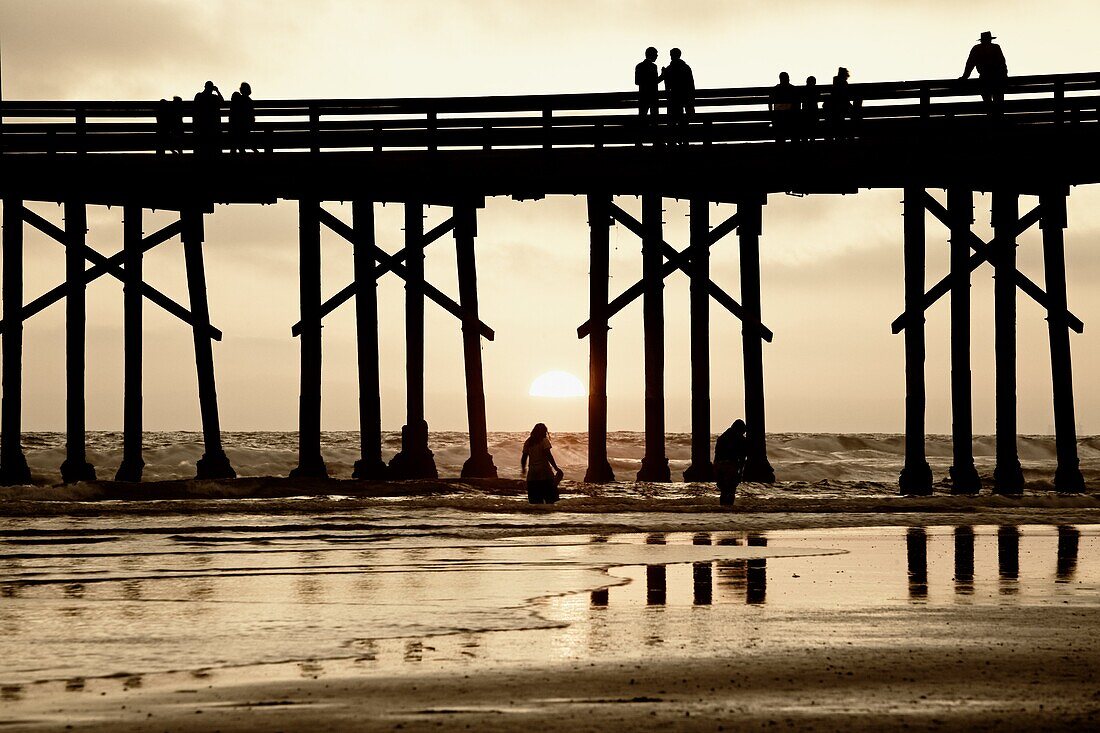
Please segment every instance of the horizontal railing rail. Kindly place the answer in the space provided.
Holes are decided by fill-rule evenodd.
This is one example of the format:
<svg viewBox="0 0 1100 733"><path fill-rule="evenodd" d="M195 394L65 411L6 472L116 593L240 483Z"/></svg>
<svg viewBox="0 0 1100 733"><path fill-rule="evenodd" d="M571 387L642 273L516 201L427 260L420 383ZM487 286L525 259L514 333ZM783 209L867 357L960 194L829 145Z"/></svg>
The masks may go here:
<svg viewBox="0 0 1100 733"><path fill-rule="evenodd" d="M435 98L255 100L255 121L243 143L249 149L267 152L327 151L595 147L637 145L673 135L679 140L704 144L754 142L776 138L768 105L775 87L698 89L694 101L695 111L682 126L673 128L666 114L657 130L639 124L636 92ZM1001 124L1036 126L1100 122L1100 73L1009 77L999 88L1006 101L993 106L979 100L985 85L979 80L927 80L849 84L844 95L854 104L842 137L887 136L891 134L944 133L980 125L994 117ZM221 106L221 132L213 142L195 133L193 122L194 104L133 101L0 101L0 150L6 153L149 153L174 149L193 151L204 145L224 150L235 144L228 135L229 104ZM825 108L836 92L829 84L817 87L817 115L800 115L797 136L810 139L840 136L829 125ZM168 108L184 121L171 129L160 118ZM667 108L667 94L661 94L662 108Z"/></svg>

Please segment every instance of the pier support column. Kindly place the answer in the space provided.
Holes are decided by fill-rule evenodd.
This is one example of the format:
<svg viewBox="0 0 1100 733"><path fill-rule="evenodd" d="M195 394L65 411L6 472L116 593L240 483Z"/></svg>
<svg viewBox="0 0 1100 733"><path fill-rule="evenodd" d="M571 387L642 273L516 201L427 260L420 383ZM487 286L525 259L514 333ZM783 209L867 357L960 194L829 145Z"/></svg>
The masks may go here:
<svg viewBox="0 0 1100 733"><path fill-rule="evenodd" d="M1053 402L1056 439L1057 465L1054 481L1055 490L1074 494L1083 491L1085 487L1079 464L1074 407L1069 328L1066 317L1067 301L1064 231L1067 225L1066 206L1067 195L1064 189L1045 192L1040 195L1041 218L1040 225L1043 236L1044 263L1048 308L1047 316L1051 358Z"/></svg>
<svg viewBox="0 0 1100 733"><path fill-rule="evenodd" d="M127 203L124 207L123 234L125 258L124 309L124 422L123 459L115 477L116 481L137 482L141 480L144 464L143 456L142 337L143 296L141 290L143 281L142 224L142 206Z"/></svg>
<svg viewBox="0 0 1100 733"><path fill-rule="evenodd" d="M775 474L767 456L766 440L764 382L762 355L762 336L759 329L761 318L761 285L759 243L762 227L762 211L767 196L743 200L738 203L738 228L742 305L745 312L742 329L748 456L744 472L744 481L770 483L775 482Z"/></svg>
<svg viewBox="0 0 1100 733"><path fill-rule="evenodd" d="M300 311L302 327L300 338L300 388L299 411L299 465L290 472L290 477L327 478L328 472L320 450L321 430L322 333L321 312L321 294L320 201L313 199L301 199L299 204L300 296Z"/></svg>
<svg viewBox="0 0 1100 733"><path fill-rule="evenodd" d="M930 495L932 491L932 473L926 458L925 443L925 421L926 399L925 368L926 347L925 338L925 320L923 300L925 287L926 251L924 192L923 187L907 187L904 192L903 214L904 240L904 294L906 313L905 344L905 463L899 479L900 492L904 495Z"/></svg>
<svg viewBox="0 0 1100 733"><path fill-rule="evenodd" d="M428 447L428 428L424 414L424 205L419 202L407 202L405 206L405 221L406 276L405 291L407 422L402 429L402 448L389 465L392 477L400 479L438 478L433 454Z"/></svg>
<svg viewBox="0 0 1100 733"><path fill-rule="evenodd" d="M607 457L607 381L608 325L607 308L609 292L609 265L611 216L610 211L611 196L607 194L590 194L587 199L590 234L590 320L592 327L589 334L590 360L588 411L588 463L584 481L590 483L613 482L615 478Z"/></svg>
<svg viewBox="0 0 1100 733"><path fill-rule="evenodd" d="M971 495L980 492L981 482L974 464L972 418L971 333L970 252L969 239L974 218L973 191L958 187L952 187L947 190L947 201L950 220L950 275L952 279L950 301L950 335L952 430L953 460L949 473L952 483L952 493Z"/></svg>
<svg viewBox="0 0 1100 733"><path fill-rule="evenodd" d="M375 272L376 259L370 247L375 241L374 203L367 200L352 201L353 228L359 237L353 244L353 263L356 292L355 296L359 400L360 444L360 459L355 462L353 478L369 480L382 479L386 474L386 466L381 457L381 441L382 443L379 362L377 280Z"/></svg>
<svg viewBox="0 0 1100 733"><path fill-rule="evenodd" d="M497 478L497 470L487 445L487 425L479 319L475 249L477 230L476 207L468 205L455 206L453 213L455 224L454 234L456 243L460 302L463 312L462 330L470 449L470 458L464 463L461 473L462 478Z"/></svg>
<svg viewBox="0 0 1100 733"><path fill-rule="evenodd" d="M644 288L643 297L644 359L645 381L644 423L645 427L645 451L637 481L669 482L671 478L665 446L664 368L665 364L664 341L663 279L661 271L664 258L662 250L663 236L663 201L659 194L646 193L642 197L642 222L643 230L642 251Z"/></svg>
<svg viewBox="0 0 1100 733"><path fill-rule="evenodd" d="M2 400L0 404L0 485L22 485L31 483L31 476L21 444L21 393L23 329L22 309L23 305L23 236L22 199L4 199L3 204L2 258L3 262L2 296L5 325L2 337Z"/></svg>
<svg viewBox="0 0 1100 733"><path fill-rule="evenodd" d="M691 199L690 204L690 336L691 380L691 464L684 473L684 481L714 481L713 465L711 461L710 428L711 411L710 406L710 301L709 284L710 280L709 201L705 199Z"/></svg>
<svg viewBox="0 0 1100 733"><path fill-rule="evenodd" d="M996 466L994 472L994 493L1015 495L1023 492L1023 477L1017 451L1016 334L1017 287L1015 277L1017 256L1014 230L1019 219L1018 196L1015 192L994 191L992 206L992 220L995 237L1000 240L993 254L995 273L994 295L995 311Z"/></svg>
<svg viewBox="0 0 1100 733"><path fill-rule="evenodd" d="M198 394L204 442L204 454L197 464L197 478L202 479L234 478L236 475L222 447L211 339L209 333L210 322L203 257L204 224L202 211L192 207L181 210L183 244L186 274L191 312L198 384Z"/></svg>
<svg viewBox="0 0 1100 733"><path fill-rule="evenodd" d="M95 470L86 458L86 413L85 385L86 333L86 284L83 279L85 261L83 249L87 231L85 204L81 201L67 201L65 205L66 265L66 277L68 293L66 300L66 457L61 467L62 480L66 483L95 480Z"/></svg>

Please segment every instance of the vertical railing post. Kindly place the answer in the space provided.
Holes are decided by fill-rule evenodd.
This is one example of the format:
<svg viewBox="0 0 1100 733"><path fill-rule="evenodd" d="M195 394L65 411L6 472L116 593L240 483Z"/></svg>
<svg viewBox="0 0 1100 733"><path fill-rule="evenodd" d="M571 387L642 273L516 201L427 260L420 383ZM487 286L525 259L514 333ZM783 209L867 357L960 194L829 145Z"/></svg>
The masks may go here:
<svg viewBox="0 0 1100 733"><path fill-rule="evenodd" d="M690 293L691 417L691 462L684 474L684 481L711 481L714 477L710 447L710 329L710 247L709 200L702 198L692 198L689 203Z"/></svg>
<svg viewBox="0 0 1100 733"><path fill-rule="evenodd" d="M925 380L925 320L923 300L925 288L926 244L925 226L924 187L912 186L905 189L903 206L904 292L906 314L905 343L905 463L899 479L900 492L905 495L931 495L933 474L926 459L925 444L925 411L926 407Z"/></svg>
<svg viewBox="0 0 1100 733"><path fill-rule="evenodd" d="M298 466L289 473L291 477L325 478L329 474L321 453L321 409L322 355L320 216L321 203L318 199L301 199L299 203L299 225L300 313L302 326L300 337L300 382L298 452Z"/></svg>
<svg viewBox="0 0 1100 733"><path fill-rule="evenodd" d="M1041 227L1043 239L1045 281L1048 300L1047 316L1052 374L1053 408L1056 439L1057 465L1053 487L1060 492L1075 493L1084 491L1085 485L1079 466L1075 417L1069 329L1067 318L1067 297L1064 231L1067 226L1066 201L1067 195L1064 189L1043 192L1040 196Z"/></svg>
<svg viewBox="0 0 1100 733"><path fill-rule="evenodd" d="M87 229L86 204L79 200L65 201L65 252L67 296L66 303L66 457L61 467L62 480L66 483L95 480L95 470L86 459L86 401L85 397L86 327L86 284L84 278L85 262L84 251Z"/></svg>
<svg viewBox="0 0 1100 733"><path fill-rule="evenodd" d="M376 259L373 248L375 241L374 201L358 199L352 202L353 228L357 236L353 244L353 263L356 292L355 296L359 400L360 444L360 458L354 465L353 478L370 480L384 478L387 469L382 459L381 448L382 439L380 393Z"/></svg>
<svg viewBox="0 0 1100 733"><path fill-rule="evenodd" d="M643 229L642 250L644 291L643 300L645 395L644 403L645 451L637 477L637 481L666 482L671 480L670 471L666 452L664 388L665 377L663 280L661 269L664 261L663 246L663 197L656 193L644 193L642 197L642 225Z"/></svg>
<svg viewBox="0 0 1100 733"><path fill-rule="evenodd" d="M994 472L994 493L1018 495L1023 492L1023 477L1017 449L1017 406L1016 383L1017 359L1016 347L1017 293L1016 276L1017 246L1015 230L1019 217L1018 193L1011 191L993 191L992 220L997 247L992 254L995 273L994 295L995 315L996 464Z"/></svg>
<svg viewBox="0 0 1100 733"><path fill-rule="evenodd" d="M978 494L982 485L974 464L973 445L971 351L971 286L969 261L971 229L974 218L973 192L967 188L952 186L947 189L947 203L950 220L950 274L951 280L950 327L952 433L953 462L949 471L953 494Z"/></svg>
<svg viewBox="0 0 1100 733"><path fill-rule="evenodd" d="M23 345L23 200L8 198L3 200L2 258L3 262L2 289L4 328L2 336L2 399L0 403L0 485L22 485L31 483L31 476L21 444L22 349Z"/></svg>
<svg viewBox="0 0 1100 733"><path fill-rule="evenodd" d="M142 206L135 204L126 204L124 208L123 235L125 259L124 310L124 419L123 458L115 478L118 481L136 482L141 480L144 466L143 453L143 434L142 323L143 296L141 290L143 282L142 229Z"/></svg>
<svg viewBox="0 0 1100 733"><path fill-rule="evenodd" d="M608 306L610 233L611 219L610 210L611 198L609 194L595 193L588 196L588 219L590 230L590 271L589 314L591 326L589 334L590 363L588 413L588 461L584 482L603 483L616 480L607 457L607 408Z"/></svg>

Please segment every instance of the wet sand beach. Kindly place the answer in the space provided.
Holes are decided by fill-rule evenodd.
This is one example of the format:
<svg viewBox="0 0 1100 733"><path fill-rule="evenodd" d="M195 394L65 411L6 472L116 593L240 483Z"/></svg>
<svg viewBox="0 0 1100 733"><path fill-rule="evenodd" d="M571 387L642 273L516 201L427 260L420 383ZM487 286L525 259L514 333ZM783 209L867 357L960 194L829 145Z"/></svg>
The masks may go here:
<svg viewBox="0 0 1100 733"><path fill-rule="evenodd" d="M0 686L5 730L169 730L610 730L731 730L797 726L821 729L1064 729L1086 727L1100 714L1100 524L1087 496L1060 508L1029 506L1058 498L1034 493L1012 506L988 500L971 511L867 512L795 512L529 511L514 497L514 512L425 507L408 498L344 509L336 496L324 513L201 512L201 505L164 501L189 511L147 513L133 502L89 502L111 508L100 516L10 516L0 537Z"/></svg>

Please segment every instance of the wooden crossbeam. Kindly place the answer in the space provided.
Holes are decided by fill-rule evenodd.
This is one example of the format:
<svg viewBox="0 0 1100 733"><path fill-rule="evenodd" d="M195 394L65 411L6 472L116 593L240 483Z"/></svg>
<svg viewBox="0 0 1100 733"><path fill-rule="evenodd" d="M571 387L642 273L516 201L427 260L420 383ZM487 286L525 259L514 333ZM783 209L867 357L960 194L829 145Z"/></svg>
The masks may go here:
<svg viewBox="0 0 1100 733"><path fill-rule="evenodd" d="M359 242L366 245L383 268L382 272L390 271L407 281L407 272L401 261L405 258L392 255L372 243L361 241L357 233L351 227L329 212L322 208L319 217L321 223L349 242ZM436 288L425 282L423 286L425 296L461 321L464 319L464 312L461 306ZM490 342L495 339L495 331L478 319L479 332ZM446 222L425 235L425 239L441 228L448 225L453 229L453 222ZM302 327L299 322L297 334L292 327L292 334L298 336ZM443 234L435 235L436 239ZM443 233L451 229L443 229Z"/></svg>
<svg viewBox="0 0 1100 733"><path fill-rule="evenodd" d="M144 281L141 287L142 296L189 325L195 325L190 311ZM124 269L117 262L86 245L81 245L82 254L86 260L102 270L95 277L106 273L125 283ZM22 213L24 221L64 246L71 246L63 230L34 212L24 207ZM178 223L157 232L154 237L164 237L163 242L182 231L182 225ZM224 334L212 325L207 325L207 332L212 339L220 341ZM91 268L85 271L84 279L87 283L88 273L96 268ZM169 228L174 231L168 233Z"/></svg>
<svg viewBox="0 0 1100 733"><path fill-rule="evenodd" d="M711 297L744 323L757 322L762 338L771 343L775 334L763 324L750 318L742 306L719 286L712 281L708 281L708 291ZM668 243L662 240L662 251L666 259L660 271L662 280L678 270L688 273L688 265L690 257L688 250L678 251ZM607 315L608 320L644 293L644 281L640 280L608 303ZM612 202L610 208L612 217L621 223L641 238L642 227L640 222ZM708 239L708 246L712 246L737 227L737 216L734 215L712 230ZM577 328L578 338L585 338L591 331L591 322L587 321Z"/></svg>
<svg viewBox="0 0 1100 733"><path fill-rule="evenodd" d="M975 270L982 264L988 261L994 248L1001 245L1001 239L995 238L987 243L971 231L968 238L969 245L974 251L968 262L970 273ZM1040 305L1044 308L1048 308L1048 298L1045 292L1027 276L1017 270L1015 274L1016 285ZM934 285L925 295L922 308L926 310L951 290L951 275L949 274ZM936 219L946 226L950 227L950 216L948 210L938 201L926 192L924 201L925 207ZM1041 217L1040 207L1036 206L1019 220L1012 234L1012 238L1018 237L1039 221ZM1066 315L1069 326L1077 333L1083 333L1084 324L1077 316L1067 310ZM906 327L909 314L903 313L891 323L892 333L897 334Z"/></svg>
<svg viewBox="0 0 1100 733"><path fill-rule="evenodd" d="M354 296L356 291L356 283L351 283L332 296L322 304L320 311L320 318L322 319L334 311ZM446 221L435 227L424 235L423 241L426 246L436 241L454 229L455 225L454 217L450 217ZM388 263L377 264L374 273L374 278L377 279L392 270ZM403 263L407 255L407 250L404 248L393 256L394 262ZM302 322L299 321L292 326L292 336L296 337L300 335L302 330Z"/></svg>
<svg viewBox="0 0 1100 733"><path fill-rule="evenodd" d="M70 285L66 282L59 285L23 306L21 313L22 320L25 321L65 297L69 290ZM182 222L177 221L142 239L142 254L180 234L182 230ZM85 270L82 280L85 285L92 282L108 272L107 267L95 265ZM125 256L125 251L121 251L106 259L110 265L116 265L123 261ZM6 321L0 320L0 332L6 324Z"/></svg>

